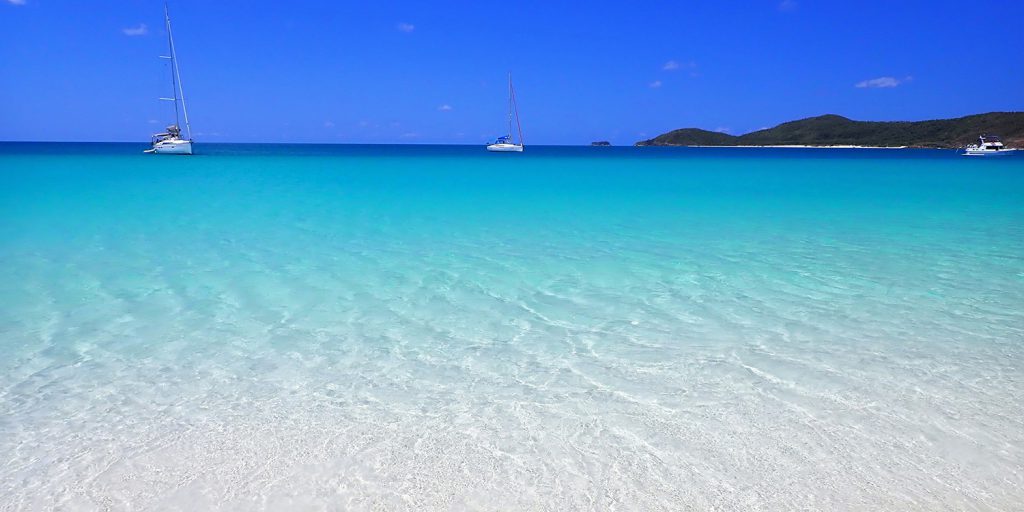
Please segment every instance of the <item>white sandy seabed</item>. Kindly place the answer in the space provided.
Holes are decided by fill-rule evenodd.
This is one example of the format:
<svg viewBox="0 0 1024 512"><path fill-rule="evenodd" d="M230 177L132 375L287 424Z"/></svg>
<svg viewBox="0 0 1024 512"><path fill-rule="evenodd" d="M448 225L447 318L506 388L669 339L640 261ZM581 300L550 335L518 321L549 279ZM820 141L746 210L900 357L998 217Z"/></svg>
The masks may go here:
<svg viewBox="0 0 1024 512"><path fill-rule="evenodd" d="M945 179L971 182L913 193L873 184L864 195L819 201L797 216L795 198L771 203L791 186L746 188L698 175L675 188L683 193L750 194L734 200L716 198L697 212L698 195L681 200L663 193L667 186L633 187L630 202L580 195L605 193L595 185L559 202L570 212L544 217L538 200L481 210L504 196L472 205L475 217L450 205L470 196L454 193L447 203L415 203L422 187L367 187L360 198L385 189L382 199L346 204L346 190L331 190L323 178L308 187L289 166L280 176L243 170L216 184L151 180L160 186L110 196L137 201L117 208L96 189L36 208L28 199L8 198L9 219L20 219L0 254L0 510L1020 510L1024 497L1024 296L1020 259L1024 244L1011 202L996 190L980 201L928 203L918 198L983 190L990 174L949 172ZM646 178L652 182L691 162L665 161ZM848 191L863 175L851 171L826 190ZM136 174L120 174L89 186L123 182ZM937 205L955 204L955 214L936 217ZM39 189L55 195L51 179Z"/></svg>

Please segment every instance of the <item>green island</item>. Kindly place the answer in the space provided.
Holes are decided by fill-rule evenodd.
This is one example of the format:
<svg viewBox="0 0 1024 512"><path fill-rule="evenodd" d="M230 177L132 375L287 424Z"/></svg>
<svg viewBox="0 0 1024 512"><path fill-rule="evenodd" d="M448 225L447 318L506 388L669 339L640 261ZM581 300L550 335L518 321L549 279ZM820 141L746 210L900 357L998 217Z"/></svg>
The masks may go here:
<svg viewBox="0 0 1024 512"><path fill-rule="evenodd" d="M932 120L911 122L903 121L880 122L852 120L838 115L830 114L783 123L775 127L752 132L738 136L695 128L677 129L647 140L636 142L636 146L827 146L958 148L976 142L979 135L990 134L999 136L1008 147L1024 147L1024 112L993 112L950 119Z"/></svg>

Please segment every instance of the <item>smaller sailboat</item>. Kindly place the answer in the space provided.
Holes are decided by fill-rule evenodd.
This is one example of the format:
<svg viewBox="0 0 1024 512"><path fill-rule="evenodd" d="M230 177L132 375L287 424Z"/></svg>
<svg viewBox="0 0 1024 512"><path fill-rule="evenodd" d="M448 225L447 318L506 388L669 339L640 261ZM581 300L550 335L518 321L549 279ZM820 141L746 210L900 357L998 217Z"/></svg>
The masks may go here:
<svg viewBox="0 0 1024 512"><path fill-rule="evenodd" d="M509 94L508 131L506 135L500 137L494 142L488 145L486 149L492 152L522 152L524 148L521 126L518 113L514 89L512 83L511 74L509 74ZM518 144L514 142L512 135L513 119L513 115L518 130L519 140Z"/></svg>
<svg viewBox="0 0 1024 512"><path fill-rule="evenodd" d="M160 57L170 60L171 67L172 89L173 93L171 98L159 98L165 101L170 101L174 103L175 123L167 127L165 132L153 135L150 149L143 151L147 153L168 154L179 154L192 155L192 140L191 133L184 96L182 90L180 74L171 29L171 23L167 6L165 2L165 19L170 55ZM180 111L184 118L187 138L182 137L179 118L179 101L180 103Z"/></svg>

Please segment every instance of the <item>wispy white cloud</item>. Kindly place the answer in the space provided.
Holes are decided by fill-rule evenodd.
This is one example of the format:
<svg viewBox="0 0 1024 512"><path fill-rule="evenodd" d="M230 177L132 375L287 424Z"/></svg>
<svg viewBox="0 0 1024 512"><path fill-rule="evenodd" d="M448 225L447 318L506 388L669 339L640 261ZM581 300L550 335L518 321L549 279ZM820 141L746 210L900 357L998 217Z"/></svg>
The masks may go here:
<svg viewBox="0 0 1024 512"><path fill-rule="evenodd" d="M405 22L399 22L396 27L399 31L407 33L412 33L415 29L415 25Z"/></svg>
<svg viewBox="0 0 1024 512"><path fill-rule="evenodd" d="M8 3L12 5L18 5L16 6L24 5L26 4L26 0L7 0Z"/></svg>
<svg viewBox="0 0 1024 512"><path fill-rule="evenodd" d="M122 32L127 36L142 36L148 34L148 28L146 24L142 23L135 27L130 27L122 29Z"/></svg>
<svg viewBox="0 0 1024 512"><path fill-rule="evenodd" d="M724 133L730 133L731 129L727 127L719 127L714 130L715 132Z"/></svg>
<svg viewBox="0 0 1024 512"><path fill-rule="evenodd" d="M454 108L447 104L443 104L438 107L437 106L437 110L447 112L445 111L450 111Z"/></svg>
<svg viewBox="0 0 1024 512"><path fill-rule="evenodd" d="M790 11L795 10L798 6L798 2L795 0L783 0L778 6L779 11Z"/></svg>
<svg viewBox="0 0 1024 512"><path fill-rule="evenodd" d="M660 80L656 80L652 82L649 85L650 88L659 88L662 86L662 82Z"/></svg>
<svg viewBox="0 0 1024 512"><path fill-rule="evenodd" d="M855 84L855 88L891 88L896 87L913 79L909 75L903 79L899 79L891 76L885 76L887 77L882 77L871 79L861 81Z"/></svg>
<svg viewBox="0 0 1024 512"><path fill-rule="evenodd" d="M662 66L662 70L667 71L675 71L681 69L690 69L692 70L697 68L697 63L692 60L684 62L680 62L676 60L669 60Z"/></svg>
<svg viewBox="0 0 1024 512"><path fill-rule="evenodd" d="M416 132L405 132L407 133L403 133L399 136L402 138L417 138L421 135L420 134Z"/></svg>
<svg viewBox="0 0 1024 512"><path fill-rule="evenodd" d="M323 126L326 128L331 128L335 127L335 123L333 121L327 120L325 122L324 120Z"/></svg>

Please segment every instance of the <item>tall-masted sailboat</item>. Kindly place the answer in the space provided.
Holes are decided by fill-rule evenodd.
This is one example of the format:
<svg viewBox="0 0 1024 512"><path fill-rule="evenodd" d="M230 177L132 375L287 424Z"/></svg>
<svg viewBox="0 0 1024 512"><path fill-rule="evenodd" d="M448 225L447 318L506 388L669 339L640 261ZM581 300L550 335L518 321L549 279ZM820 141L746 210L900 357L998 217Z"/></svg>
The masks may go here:
<svg viewBox="0 0 1024 512"><path fill-rule="evenodd" d="M521 126L518 113L514 89L512 83L511 74L509 74L509 104L508 121L509 125L507 135L501 136L493 143L487 146L486 149L493 152L522 152L524 148ZM512 138L512 127L513 115L514 115L519 137L519 144L515 143Z"/></svg>
<svg viewBox="0 0 1024 512"><path fill-rule="evenodd" d="M144 151L147 153L192 155L192 138L184 96L182 90L180 74L174 45L168 8L165 2L165 19L170 55L160 57L170 60L171 67L172 89L173 93L171 98L160 98L161 100L174 102L175 123L167 127L166 132L152 135L152 148ZM180 103L180 111L184 118L187 138L182 138L179 119L179 101Z"/></svg>

